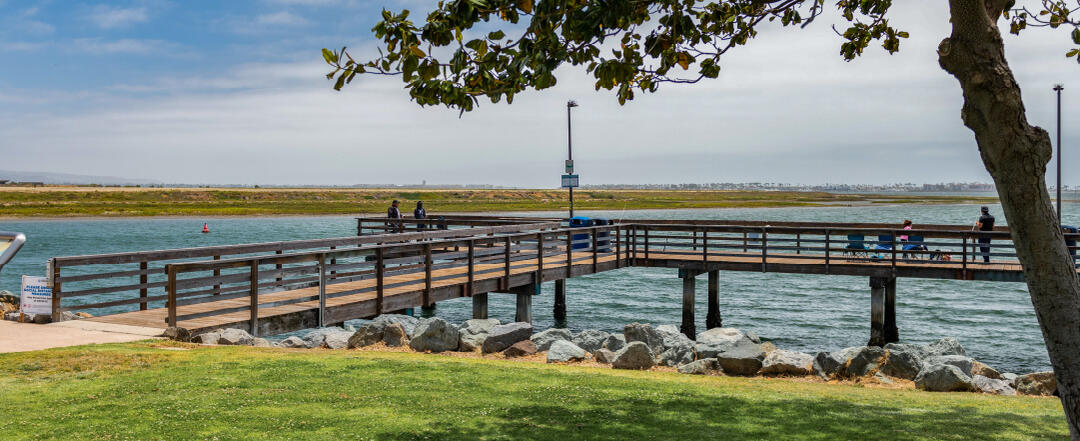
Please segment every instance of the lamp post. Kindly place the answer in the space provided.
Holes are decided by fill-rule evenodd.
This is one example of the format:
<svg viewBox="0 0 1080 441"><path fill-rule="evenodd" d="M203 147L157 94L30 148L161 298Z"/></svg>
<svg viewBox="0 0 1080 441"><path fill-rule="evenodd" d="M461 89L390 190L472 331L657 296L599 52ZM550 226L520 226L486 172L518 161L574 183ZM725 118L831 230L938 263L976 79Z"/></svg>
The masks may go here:
<svg viewBox="0 0 1080 441"><path fill-rule="evenodd" d="M1062 213L1062 209L1061 166L1062 161L1061 158L1062 151L1061 142L1061 93L1064 85L1056 84L1053 89L1057 94L1057 181L1056 185L1057 207L1057 214L1058 224L1061 225Z"/></svg>
<svg viewBox="0 0 1080 441"><path fill-rule="evenodd" d="M571 127L571 109L579 105L573 100L569 100L567 103L567 125L568 129L567 133L568 137L568 151L567 170L567 174L573 174L572 144ZM570 218L574 217L574 210L573 187L572 185L568 187L569 193L569 216Z"/></svg>

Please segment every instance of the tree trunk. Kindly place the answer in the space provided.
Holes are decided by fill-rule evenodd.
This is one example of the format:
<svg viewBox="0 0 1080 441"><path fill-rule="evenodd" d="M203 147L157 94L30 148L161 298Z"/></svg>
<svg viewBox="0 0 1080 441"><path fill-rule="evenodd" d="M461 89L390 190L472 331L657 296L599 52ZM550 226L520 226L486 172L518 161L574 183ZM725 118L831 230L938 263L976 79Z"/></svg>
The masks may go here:
<svg viewBox="0 0 1080 441"><path fill-rule="evenodd" d="M1080 440L1080 282L1067 250L1045 183L1045 168L1052 155L1052 145L1047 131L1027 123L1020 90L1005 60L1003 42L997 26L1004 0L950 0L952 32L939 46L939 62L943 68L959 80L964 98L962 117L964 124L974 132L983 162L994 179L1044 338L1058 383L1058 389L1073 440Z"/></svg>

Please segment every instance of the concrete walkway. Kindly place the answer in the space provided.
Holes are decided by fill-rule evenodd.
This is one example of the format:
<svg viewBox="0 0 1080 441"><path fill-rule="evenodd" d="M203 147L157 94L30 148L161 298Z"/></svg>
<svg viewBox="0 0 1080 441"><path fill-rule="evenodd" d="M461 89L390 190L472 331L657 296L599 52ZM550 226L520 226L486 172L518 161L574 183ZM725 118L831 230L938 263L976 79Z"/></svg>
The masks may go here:
<svg viewBox="0 0 1080 441"><path fill-rule="evenodd" d="M74 320L43 325L0 320L0 353L29 351L60 347L92 344L128 342L161 337L161 329Z"/></svg>

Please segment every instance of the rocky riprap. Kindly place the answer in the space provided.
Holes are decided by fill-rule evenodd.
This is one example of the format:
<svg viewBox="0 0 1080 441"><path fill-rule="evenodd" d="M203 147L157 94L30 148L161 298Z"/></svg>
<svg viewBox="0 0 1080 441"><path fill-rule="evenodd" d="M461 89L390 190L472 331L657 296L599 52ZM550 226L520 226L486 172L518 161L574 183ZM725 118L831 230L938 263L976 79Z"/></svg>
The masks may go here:
<svg viewBox="0 0 1080 441"><path fill-rule="evenodd" d="M695 375L776 376L815 376L824 380L867 381L890 384L900 381L912 381L917 388L928 391L970 391L1004 395L1054 395L1058 386L1052 372L1040 372L1021 375L999 371L968 356L962 345L955 338L945 338L926 345L893 343L880 347L858 346L813 354L780 349L751 332L732 328L711 328L690 339L672 325L628 324L620 334L591 329L575 333L566 329L554 328L535 333L531 324L523 322L502 323L493 319L475 319L456 325L437 317L420 319L409 316L387 314L365 322L356 328L320 328L273 343L238 329L222 329L191 336L181 328L173 328L165 334L174 339L214 345L240 345L302 348L351 349L380 344L390 347L405 347L422 352L465 352L498 353L507 358L543 355L548 363L567 363L591 361L618 369L646 370L658 366L674 367L681 373Z"/></svg>

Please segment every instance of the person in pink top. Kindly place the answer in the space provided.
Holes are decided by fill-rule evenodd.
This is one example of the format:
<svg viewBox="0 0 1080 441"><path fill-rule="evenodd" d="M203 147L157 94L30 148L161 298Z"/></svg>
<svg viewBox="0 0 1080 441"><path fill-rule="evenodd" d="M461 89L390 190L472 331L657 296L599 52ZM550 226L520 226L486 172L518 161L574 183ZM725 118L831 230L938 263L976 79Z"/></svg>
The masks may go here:
<svg viewBox="0 0 1080 441"><path fill-rule="evenodd" d="M905 220L903 224L903 229L906 230L911 230L912 228L912 221L910 220ZM902 235L898 238L902 241L908 241L909 238L908 235Z"/></svg>

